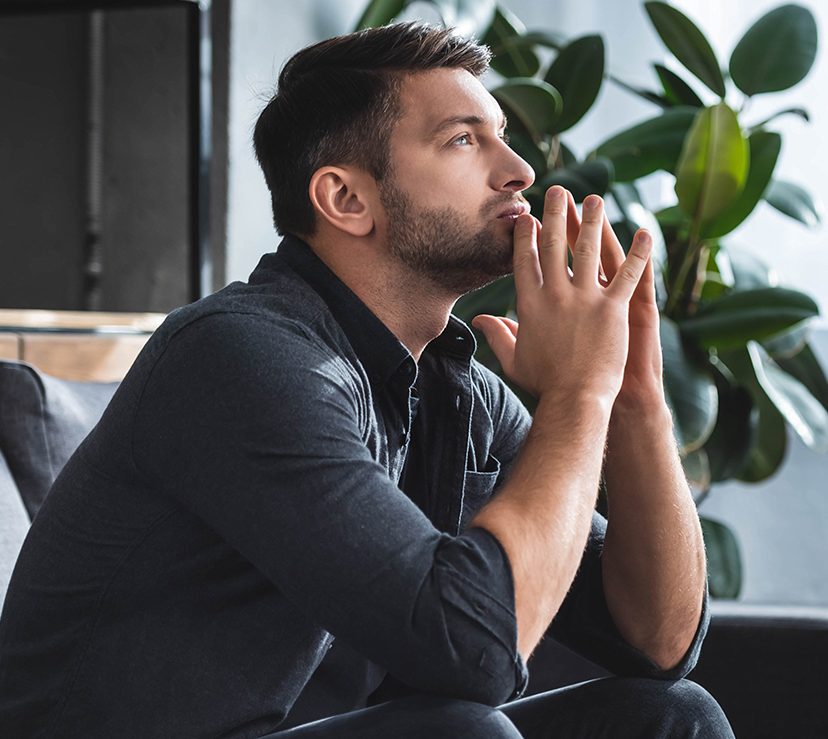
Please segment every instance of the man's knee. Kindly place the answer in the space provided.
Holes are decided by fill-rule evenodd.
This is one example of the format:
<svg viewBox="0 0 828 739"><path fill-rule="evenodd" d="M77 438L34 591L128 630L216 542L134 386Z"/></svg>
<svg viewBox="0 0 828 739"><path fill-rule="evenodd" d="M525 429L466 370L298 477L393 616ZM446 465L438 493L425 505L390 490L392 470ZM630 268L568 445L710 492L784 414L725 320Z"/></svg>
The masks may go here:
<svg viewBox="0 0 828 739"><path fill-rule="evenodd" d="M435 699L425 698L422 710L413 712L428 728L427 734L422 734L430 739L453 739L460 737L471 739L521 739L521 735L507 716L495 708L481 704L462 700Z"/></svg>
<svg viewBox="0 0 828 739"><path fill-rule="evenodd" d="M663 728L669 727L669 736L682 737L693 737L728 738L733 737L732 729L721 707L712 695L703 687L689 680L666 681L643 679L630 681L629 686L639 698L643 712L651 718L652 722Z"/></svg>

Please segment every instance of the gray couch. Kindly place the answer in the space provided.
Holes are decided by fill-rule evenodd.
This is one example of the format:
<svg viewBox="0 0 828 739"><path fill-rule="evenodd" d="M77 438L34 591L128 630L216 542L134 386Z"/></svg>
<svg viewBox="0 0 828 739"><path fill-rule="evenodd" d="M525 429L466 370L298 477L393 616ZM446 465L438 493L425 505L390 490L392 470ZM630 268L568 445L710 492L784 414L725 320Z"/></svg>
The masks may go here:
<svg viewBox="0 0 828 739"><path fill-rule="evenodd" d="M0 360L0 607L3 602L12 568L31 520L37 512L56 476L74 450L97 421L117 387L117 383L84 383L61 380L42 373L28 363Z"/></svg>
<svg viewBox="0 0 828 739"><path fill-rule="evenodd" d="M705 686L720 702L740 739L828 738L828 608L765 607L713 601L711 626L698 665L689 678ZM89 430L93 427L117 387L116 383L78 383L51 378L25 363L0 360L0 606L5 594L10 572L28 527L59 470ZM550 639L543 641L530 662L529 694L609 674Z"/></svg>

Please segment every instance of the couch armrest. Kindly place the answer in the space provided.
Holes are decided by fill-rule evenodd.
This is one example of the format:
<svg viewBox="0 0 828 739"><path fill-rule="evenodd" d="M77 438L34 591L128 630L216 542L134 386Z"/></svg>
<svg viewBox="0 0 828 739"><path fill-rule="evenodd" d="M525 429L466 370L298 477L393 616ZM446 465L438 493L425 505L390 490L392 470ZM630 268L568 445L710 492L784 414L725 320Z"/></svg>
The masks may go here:
<svg viewBox="0 0 828 739"><path fill-rule="evenodd" d="M787 737L828 737L828 701L825 696L828 679L828 608L812 607L758 605L729 601L711 600L711 622L697 666L688 677L706 688L719 702L732 724L736 736L751 739ZM529 663L530 679L527 695L591 679L608 676L609 672L577 655L551 639L546 639L539 645Z"/></svg>
<svg viewBox="0 0 828 739"><path fill-rule="evenodd" d="M825 695L828 682L828 608L812 607L758 605L715 600L711 605L711 625L697 666L689 678L702 685L720 702L738 737L828 737L828 702Z"/></svg>

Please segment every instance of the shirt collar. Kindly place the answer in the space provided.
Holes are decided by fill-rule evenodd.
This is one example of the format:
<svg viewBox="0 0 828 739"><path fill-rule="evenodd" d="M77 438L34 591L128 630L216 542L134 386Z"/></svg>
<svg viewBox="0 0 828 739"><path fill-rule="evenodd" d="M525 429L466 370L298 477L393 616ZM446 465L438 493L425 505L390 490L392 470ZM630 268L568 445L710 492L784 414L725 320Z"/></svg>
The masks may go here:
<svg viewBox="0 0 828 739"><path fill-rule="evenodd" d="M396 336L323 261L306 243L294 236L288 234L280 244L276 255L289 265L324 301L343 330L357 355L373 380L383 385L398 371L413 384L418 369L412 355ZM476 342L472 332L463 321L452 314L444 331L426 346L425 351L443 353L468 362L476 350ZM275 256L266 254L250 278L251 282L261 281L260 271L267 269L268 257Z"/></svg>

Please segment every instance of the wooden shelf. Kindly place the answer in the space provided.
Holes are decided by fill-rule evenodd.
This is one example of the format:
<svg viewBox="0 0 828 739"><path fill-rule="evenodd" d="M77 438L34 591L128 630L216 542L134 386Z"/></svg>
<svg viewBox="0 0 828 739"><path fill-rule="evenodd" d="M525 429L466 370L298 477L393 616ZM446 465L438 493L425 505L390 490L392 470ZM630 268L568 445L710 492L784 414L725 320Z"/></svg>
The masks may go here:
<svg viewBox="0 0 828 739"><path fill-rule="evenodd" d="M34 310L0 309L0 331L18 332L23 331L85 332L96 333L152 333L163 321L166 315L162 313L128 313Z"/></svg>
<svg viewBox="0 0 828 739"><path fill-rule="evenodd" d="M0 309L0 358L28 362L48 374L67 380L109 382L122 379L152 333L164 321L165 313L107 313L95 312Z"/></svg>

